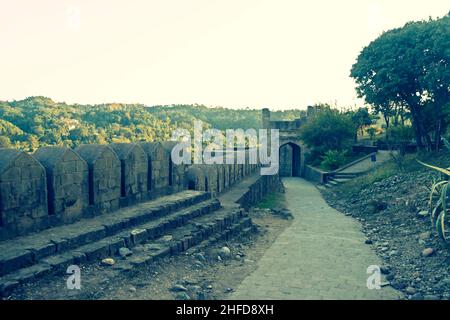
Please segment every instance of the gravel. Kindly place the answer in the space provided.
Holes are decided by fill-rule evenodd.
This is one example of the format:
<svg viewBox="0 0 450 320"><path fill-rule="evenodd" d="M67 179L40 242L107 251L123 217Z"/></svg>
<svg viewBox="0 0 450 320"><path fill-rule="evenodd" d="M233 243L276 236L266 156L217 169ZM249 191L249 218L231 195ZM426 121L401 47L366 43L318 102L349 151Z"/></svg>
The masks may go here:
<svg viewBox="0 0 450 320"><path fill-rule="evenodd" d="M450 251L438 238L430 222L428 208L428 192L424 186L430 186L434 174L427 170L422 170L389 177L377 182L350 191L346 184L324 191L323 195L329 204L346 215L357 219L361 224L367 239L365 243L371 246L390 268L388 279L393 287L403 292L405 299L420 300L450 300L450 288L448 284L450 277Z"/></svg>

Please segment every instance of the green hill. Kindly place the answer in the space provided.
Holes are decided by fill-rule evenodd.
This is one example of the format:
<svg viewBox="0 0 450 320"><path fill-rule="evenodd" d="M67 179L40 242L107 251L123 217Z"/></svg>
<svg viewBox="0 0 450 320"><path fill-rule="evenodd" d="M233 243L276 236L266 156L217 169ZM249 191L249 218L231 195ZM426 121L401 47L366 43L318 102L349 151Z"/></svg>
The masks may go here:
<svg viewBox="0 0 450 320"><path fill-rule="evenodd" d="M146 106L142 104L122 104L118 103L91 105L71 104L55 102L49 98L37 96L17 101L0 101L0 146L10 146L28 151L32 151L40 146L49 145L61 145L72 147L86 143L133 142L142 140L151 141L158 141L169 140L173 130L180 128L187 129L192 132L193 121L197 119L204 121L205 127L223 130L241 128L261 128L261 111L256 109L229 109L221 107L209 107L201 105ZM289 120L300 117L302 111L298 110L272 112L273 117L280 120Z"/></svg>

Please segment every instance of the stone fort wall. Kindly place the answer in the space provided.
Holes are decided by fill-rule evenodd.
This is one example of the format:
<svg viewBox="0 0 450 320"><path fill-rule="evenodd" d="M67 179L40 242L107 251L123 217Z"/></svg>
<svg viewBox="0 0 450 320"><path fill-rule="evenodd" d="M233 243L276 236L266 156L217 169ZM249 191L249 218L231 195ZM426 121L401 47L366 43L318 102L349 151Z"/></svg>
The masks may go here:
<svg viewBox="0 0 450 320"><path fill-rule="evenodd" d="M241 164L192 165L175 165L171 160L171 152L174 142L143 142L141 143L125 143L106 145L82 145L73 150L65 147L53 146L40 148L33 154L13 149L0 148L0 241L63 224L71 223L80 219L110 212L140 202L188 189L207 191L213 196L225 191L247 176L255 174L260 166L247 163Z"/></svg>

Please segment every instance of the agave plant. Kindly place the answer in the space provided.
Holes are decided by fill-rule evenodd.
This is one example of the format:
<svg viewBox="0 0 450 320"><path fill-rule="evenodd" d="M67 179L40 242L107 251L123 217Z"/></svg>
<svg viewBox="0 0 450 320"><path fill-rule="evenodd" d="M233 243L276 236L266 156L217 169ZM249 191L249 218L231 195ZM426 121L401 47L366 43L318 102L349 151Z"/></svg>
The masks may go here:
<svg viewBox="0 0 450 320"><path fill-rule="evenodd" d="M447 178L439 181L434 181L430 191L429 203L431 215L431 222L435 227L440 238L448 245L450 245L450 182L447 177L450 177L450 168L441 168L424 163L418 160L423 165L444 174ZM450 150L450 145L448 141L444 139L445 146Z"/></svg>

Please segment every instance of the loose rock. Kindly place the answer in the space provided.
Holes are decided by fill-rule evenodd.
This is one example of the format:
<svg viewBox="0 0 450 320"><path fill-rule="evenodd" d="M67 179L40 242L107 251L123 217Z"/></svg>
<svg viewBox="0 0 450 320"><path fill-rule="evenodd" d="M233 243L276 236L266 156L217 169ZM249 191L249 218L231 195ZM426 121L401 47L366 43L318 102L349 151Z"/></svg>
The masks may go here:
<svg viewBox="0 0 450 320"><path fill-rule="evenodd" d="M416 293L411 296L411 300L422 300L424 299L423 295L419 293Z"/></svg>
<svg viewBox="0 0 450 320"><path fill-rule="evenodd" d="M171 235L166 235L162 237L161 240L165 242L171 241L173 238L173 236Z"/></svg>
<svg viewBox="0 0 450 320"><path fill-rule="evenodd" d="M381 273L384 274L390 274L391 270L391 267L387 265L382 265L380 268Z"/></svg>
<svg viewBox="0 0 450 320"><path fill-rule="evenodd" d="M123 247L119 249L119 255L124 258L129 256L133 254L133 252L129 249L125 247Z"/></svg>
<svg viewBox="0 0 450 320"><path fill-rule="evenodd" d="M204 255L200 253L196 253L195 255L194 253L194 258L203 263L207 261Z"/></svg>
<svg viewBox="0 0 450 320"><path fill-rule="evenodd" d="M425 295L424 298L424 300L440 300L439 296L435 295Z"/></svg>
<svg viewBox="0 0 450 320"><path fill-rule="evenodd" d="M177 300L191 300L191 297L185 292L178 292L175 298Z"/></svg>
<svg viewBox="0 0 450 320"><path fill-rule="evenodd" d="M430 213L426 210L421 210L423 211L418 212L418 216L423 217L427 217L429 214Z"/></svg>
<svg viewBox="0 0 450 320"><path fill-rule="evenodd" d="M231 255L231 250L227 247L225 246L221 248L218 253L221 258L224 259L229 258Z"/></svg>
<svg viewBox="0 0 450 320"><path fill-rule="evenodd" d="M432 248L427 248L422 251L422 256L424 257L428 257L434 254L434 249Z"/></svg>
<svg viewBox="0 0 450 320"><path fill-rule="evenodd" d="M111 258L104 258L106 259L102 259L102 261L101 261L103 265L108 266L113 266L115 264L115 260Z"/></svg>
<svg viewBox="0 0 450 320"><path fill-rule="evenodd" d="M187 288L182 285L178 284L176 284L169 290L176 292L184 292L188 290Z"/></svg>
<svg viewBox="0 0 450 320"><path fill-rule="evenodd" d="M162 249L162 246L159 244L153 243L151 244L145 244L144 247L146 250L152 251L156 251Z"/></svg>
<svg viewBox="0 0 450 320"><path fill-rule="evenodd" d="M137 290L134 286L130 286L128 290L131 292L136 292Z"/></svg>
<svg viewBox="0 0 450 320"><path fill-rule="evenodd" d="M402 280L398 279L394 279L391 283L391 286L395 289L399 290L403 290L407 286L405 282Z"/></svg>
<svg viewBox="0 0 450 320"><path fill-rule="evenodd" d="M405 292L409 295L413 295L417 292L415 288L411 287L407 287L405 290Z"/></svg>
<svg viewBox="0 0 450 320"><path fill-rule="evenodd" d="M419 239L424 240L426 240L430 238L431 236L431 232L427 231L427 232L420 233L419 235Z"/></svg>

